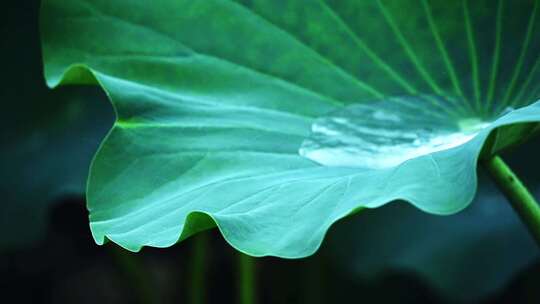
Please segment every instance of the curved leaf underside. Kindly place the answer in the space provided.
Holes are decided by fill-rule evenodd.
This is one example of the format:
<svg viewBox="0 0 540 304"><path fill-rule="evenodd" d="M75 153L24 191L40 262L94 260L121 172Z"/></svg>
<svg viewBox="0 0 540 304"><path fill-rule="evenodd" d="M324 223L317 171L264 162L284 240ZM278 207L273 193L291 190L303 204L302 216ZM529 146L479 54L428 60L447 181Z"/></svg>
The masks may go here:
<svg viewBox="0 0 540 304"><path fill-rule="evenodd" d="M540 44L539 1L481 1L255 1L121 1L47 0L42 7L42 27L45 73L49 86L73 83L98 83L108 94L117 113L117 121L93 161L87 191L92 233L100 245L107 238L130 250L137 251L143 246L167 247L198 231L217 225L226 239L239 250L255 256L272 255L290 258L308 256L317 249L330 225L361 207L376 207L395 200L405 200L429 213L446 214L457 212L468 205L476 193L476 165L480 153L494 153L521 140L533 131L540 118L540 103L532 103L540 97ZM396 96L427 96L440 96L434 101L448 117L488 121L471 139L458 146L424 154L385 168L359 168L355 166L323 166L298 154L303 142L309 137L317 118L357 104L374 105L379 99L387 102ZM416 109L420 118L432 117L426 107ZM456 102L441 105L436 100L443 99ZM506 108L520 108L502 116Z"/></svg>

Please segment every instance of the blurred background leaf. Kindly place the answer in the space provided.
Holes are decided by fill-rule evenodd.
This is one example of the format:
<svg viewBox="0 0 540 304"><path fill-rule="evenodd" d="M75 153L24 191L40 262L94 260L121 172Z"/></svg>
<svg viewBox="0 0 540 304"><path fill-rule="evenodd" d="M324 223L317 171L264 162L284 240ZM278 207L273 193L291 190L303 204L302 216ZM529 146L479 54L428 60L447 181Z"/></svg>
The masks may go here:
<svg viewBox="0 0 540 304"><path fill-rule="evenodd" d="M342 270L355 278L374 280L391 271L412 272L420 275L447 298L458 301L474 302L493 294L504 287L518 272L538 262L540 257L538 247L507 201L487 178L481 174L478 193L474 202L462 212L449 216L434 216L426 214L405 203L394 203L378 209L368 210L345 220L334 228L329 238L329 250L339 263ZM540 155L540 145L536 139L507 155L509 162L523 178L536 197L540 197L540 177L537 170L537 155Z"/></svg>
<svg viewBox="0 0 540 304"><path fill-rule="evenodd" d="M0 91L0 100L2 101L0 141L0 192L2 196L0 207L0 231L4 232L0 239L0 250L29 245L38 240L44 234L49 204L53 203L55 198L71 195L80 195L84 193L89 164L94 153L113 121L113 111L104 94L96 88L64 88L60 90L52 91L47 88L43 77L37 21L38 1L15 2L2 4L3 15L1 29L2 87Z"/></svg>

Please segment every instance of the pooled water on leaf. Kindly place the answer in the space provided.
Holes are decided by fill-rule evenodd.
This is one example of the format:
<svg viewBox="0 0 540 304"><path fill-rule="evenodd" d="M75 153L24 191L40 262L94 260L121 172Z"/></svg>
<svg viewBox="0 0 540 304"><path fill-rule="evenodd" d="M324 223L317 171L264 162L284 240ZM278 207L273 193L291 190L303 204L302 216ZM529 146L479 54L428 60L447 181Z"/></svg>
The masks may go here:
<svg viewBox="0 0 540 304"><path fill-rule="evenodd" d="M449 107L448 100L441 97L420 97L393 97L383 101L365 104L355 104L343 108L326 116L316 119L312 126L311 134L302 143L299 154L323 165L332 166L360 167L377 169L395 166L413 158L462 145L470 140L481 130L489 124L480 117L460 115L443 110Z"/></svg>

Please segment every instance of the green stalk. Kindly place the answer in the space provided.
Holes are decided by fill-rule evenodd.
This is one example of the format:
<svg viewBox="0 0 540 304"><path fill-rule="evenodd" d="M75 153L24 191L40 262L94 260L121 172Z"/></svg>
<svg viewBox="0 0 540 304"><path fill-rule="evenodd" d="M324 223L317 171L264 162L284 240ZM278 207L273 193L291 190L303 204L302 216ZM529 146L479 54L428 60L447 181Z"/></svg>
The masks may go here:
<svg viewBox="0 0 540 304"><path fill-rule="evenodd" d="M155 303L157 299L150 278L150 276L143 264L139 256L135 253L130 252L118 246L111 244L110 250L117 266L129 280L131 288L137 297L137 303L146 304Z"/></svg>
<svg viewBox="0 0 540 304"><path fill-rule="evenodd" d="M201 304L206 303L205 276L207 268L208 237L206 233L203 232L198 234L194 237L191 257L190 278L190 296L189 303L194 304Z"/></svg>
<svg viewBox="0 0 540 304"><path fill-rule="evenodd" d="M540 247L540 206L533 196L503 160L499 156L495 156L484 161L484 165L501 191L507 198L510 202L513 208L527 227L529 231Z"/></svg>
<svg viewBox="0 0 540 304"><path fill-rule="evenodd" d="M255 259L249 256L242 253L238 252L239 274L238 286L239 304L256 304L256 287L255 280L256 276L255 271Z"/></svg>

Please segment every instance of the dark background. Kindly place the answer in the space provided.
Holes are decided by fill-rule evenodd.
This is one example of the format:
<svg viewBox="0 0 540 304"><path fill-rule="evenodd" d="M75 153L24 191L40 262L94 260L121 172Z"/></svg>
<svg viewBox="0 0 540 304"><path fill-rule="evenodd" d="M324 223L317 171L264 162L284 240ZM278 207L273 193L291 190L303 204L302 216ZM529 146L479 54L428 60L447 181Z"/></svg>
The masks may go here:
<svg viewBox="0 0 540 304"><path fill-rule="evenodd" d="M8 244L0 246L0 303L141 303L141 295L151 296L150 303L178 303L189 302L194 274L202 272L206 288L205 296L207 303L234 303L237 299L237 253L227 244L216 230L207 231L167 249L144 248L139 254L128 253L112 244L97 247L90 234L84 198L77 186L59 192L73 194L56 196L46 181L68 176L69 182L85 176L89 159L97 142L91 139L104 135L112 120L112 113L103 94L95 89L82 89L85 108L66 117L90 116L88 123L76 118L76 122L84 126L93 124L98 135L74 128L39 146L33 146L25 154L14 148L40 128L65 129L65 126L51 126L48 119L56 116L76 93L70 88L52 92L46 87L43 79L38 26L39 1L2 1L0 22L2 71L0 93L2 128L1 134L0 201L2 208L0 238ZM501 272L484 270L501 265L487 263L499 249L516 254L506 256L510 271L502 275L497 286L479 294L472 290L449 288L446 292L431 281L434 277L423 275L412 267L399 267L392 261L403 252L416 248L411 225L401 221L406 217L413 222L431 221L428 227L414 228L422 230L431 229L434 235L451 225L460 226L468 213L444 218L423 214L403 204L395 204L338 222L333 228L317 254L302 260L287 260L275 258L256 258L257 290L260 303L346 303L350 302L403 303L451 303L458 301L488 303L540 303L540 252L515 217L510 224L489 235L489 242L476 243L475 252L467 252L455 257L452 267L462 268L463 280L488 281ZM540 175L537 171L540 142L537 138L513 153L509 161L533 188L540 190ZM370 251L370 258L378 263L376 274L367 276L353 269L365 251ZM203 257L205 269L193 269L193 255L201 244L208 247L198 254ZM497 195L488 181L482 180L480 192ZM388 223L361 222L369 216L380 219L390 216L393 220ZM57 139L66 137L77 149ZM450 274L442 272L435 277L442 280ZM522 263L512 263L512 258L528 260ZM478 200L475 204L490 204L489 200ZM100 102L99 110L95 110L93 102ZM516 238L509 227L523 237ZM377 240L369 240L369 235L377 235ZM65 164L61 166L48 165L52 162ZM515 216L505 209L509 217ZM459 241L451 246L461 246ZM451 230L446 234L458 233Z"/></svg>

